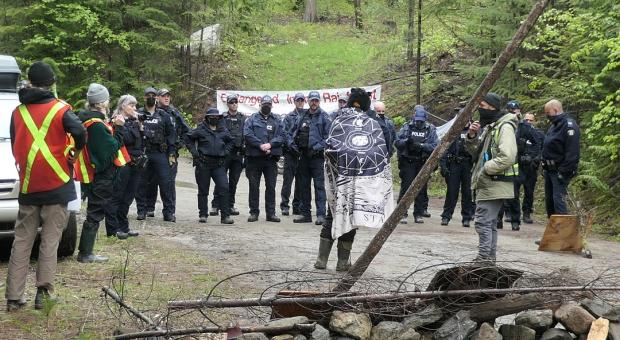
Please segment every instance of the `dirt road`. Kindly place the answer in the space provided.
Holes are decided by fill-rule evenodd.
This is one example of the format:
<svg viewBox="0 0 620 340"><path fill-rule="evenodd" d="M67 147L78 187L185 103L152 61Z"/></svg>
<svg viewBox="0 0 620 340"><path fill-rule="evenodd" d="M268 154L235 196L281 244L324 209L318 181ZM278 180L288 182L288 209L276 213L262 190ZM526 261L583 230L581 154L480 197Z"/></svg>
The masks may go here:
<svg viewBox="0 0 620 340"><path fill-rule="evenodd" d="M233 273L267 268L290 269L311 269L316 257L319 238L320 227L313 224L294 224L292 216L282 216L282 223L265 222L264 210L258 222L248 224L247 179L242 175L237 194L237 207L241 212L241 216L234 216L235 225L220 225L218 217L210 217L206 224L198 224L196 190L193 169L186 159L180 165L177 181L177 224L162 223L159 201L155 218L142 222L135 221L134 208L130 217L139 231L180 243L197 250L207 258L218 263L226 272ZM459 208L449 226L440 226L440 216L443 199L432 199L429 208L432 217L425 220L425 224L414 224L411 216L407 225L399 225L368 270L369 276L396 277L412 271L419 265L432 261L461 261L475 258L477 251L477 235L474 228L463 228L460 224ZM544 231L543 220L531 225L522 225L522 230L518 232L504 229L499 232L498 251L498 261L524 261L543 265L550 268L568 267L579 271L600 269L617 265L620 258L620 244L590 237L588 244L595 258L587 259L575 254L539 252L534 242ZM375 233L374 229L360 229L357 234L352 253L353 261L360 255ZM327 269L334 270L336 258L335 245ZM279 175L277 194L278 205L281 180ZM263 197L261 193L261 208L263 205Z"/></svg>

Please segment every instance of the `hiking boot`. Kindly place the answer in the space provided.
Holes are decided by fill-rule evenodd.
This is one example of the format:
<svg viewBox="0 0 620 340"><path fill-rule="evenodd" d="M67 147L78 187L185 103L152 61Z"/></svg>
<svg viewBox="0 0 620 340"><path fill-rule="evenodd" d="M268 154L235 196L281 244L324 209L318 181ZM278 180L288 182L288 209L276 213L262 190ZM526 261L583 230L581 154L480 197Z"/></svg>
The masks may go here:
<svg viewBox="0 0 620 340"><path fill-rule="evenodd" d="M221 223L224 224L234 224L234 220L230 217L229 216L225 217L222 217L221 219Z"/></svg>
<svg viewBox="0 0 620 340"><path fill-rule="evenodd" d="M207 217L205 216L200 216L199 219L199 223L206 223L207 221Z"/></svg>
<svg viewBox="0 0 620 340"><path fill-rule="evenodd" d="M219 215L219 208L215 207L212 207L209 211L209 215L211 216L215 216Z"/></svg>
<svg viewBox="0 0 620 340"><path fill-rule="evenodd" d="M119 240L123 240L128 238L129 237L128 233L123 232L121 231L117 231L115 235Z"/></svg>
<svg viewBox="0 0 620 340"><path fill-rule="evenodd" d="M531 214L529 213L524 213L523 216L523 222L527 224L532 224L534 222L532 218L531 219Z"/></svg>
<svg viewBox="0 0 620 340"><path fill-rule="evenodd" d="M421 216L426 218L430 218L431 216L431 214L427 211L429 210L424 210L424 211Z"/></svg>
<svg viewBox="0 0 620 340"><path fill-rule="evenodd" d="M502 220L498 220L496 227L496 229L503 229L503 222Z"/></svg>
<svg viewBox="0 0 620 340"><path fill-rule="evenodd" d="M424 221L422 217L423 216L414 216L414 222L417 223L424 223Z"/></svg>
<svg viewBox="0 0 620 340"><path fill-rule="evenodd" d="M463 220L462 225L464 227L469 228L470 226L470 220Z"/></svg>
<svg viewBox="0 0 620 340"><path fill-rule="evenodd" d="M520 230L520 226L519 222L511 222L511 227L513 231L518 231Z"/></svg>
<svg viewBox="0 0 620 340"><path fill-rule="evenodd" d="M164 216L163 220L167 222L176 223L176 218L174 214L172 214L170 215Z"/></svg>
<svg viewBox="0 0 620 340"><path fill-rule="evenodd" d="M146 213L146 217L155 217L154 211L151 211Z"/></svg>
<svg viewBox="0 0 620 340"><path fill-rule="evenodd" d="M325 217L323 216L318 216L315 222L315 225L323 225L325 221Z"/></svg>
<svg viewBox="0 0 620 340"><path fill-rule="evenodd" d="M404 217L400 220L400 224L408 224L407 218L406 216Z"/></svg>
<svg viewBox="0 0 620 340"><path fill-rule="evenodd" d="M6 307L7 312L15 312L21 309L26 305L26 301L22 299L23 300L7 300L7 309Z"/></svg>
<svg viewBox="0 0 620 340"><path fill-rule="evenodd" d="M127 235L130 237L135 237L139 236L139 232L130 230L127 232Z"/></svg>
<svg viewBox="0 0 620 340"><path fill-rule="evenodd" d="M146 218L146 214L142 213L138 213L136 219L139 220L145 220Z"/></svg>
<svg viewBox="0 0 620 340"><path fill-rule="evenodd" d="M441 224L442 226L446 226L448 225L450 220L447 218L442 218Z"/></svg>
<svg viewBox="0 0 620 340"><path fill-rule="evenodd" d="M314 268L319 269L326 269L326 267L332 246L334 241L329 239L324 238L320 238L319 250L318 254L317 259L314 265Z"/></svg>
<svg viewBox="0 0 620 340"><path fill-rule="evenodd" d="M541 239L537 239L539 240L535 240L534 242L536 245L540 245L541 241Z"/></svg>
<svg viewBox="0 0 620 340"><path fill-rule="evenodd" d="M108 261L108 258L106 257L93 254L93 250L97 235L97 232L99 225L98 223L93 223L88 221L84 221L80 238L79 246L78 247L79 251L77 257L77 261L83 263L99 263Z"/></svg>
<svg viewBox="0 0 620 340"><path fill-rule="evenodd" d="M486 257L479 255L471 262L473 262L477 265L482 266L486 266L490 267L491 266L495 266L495 259L491 257Z"/></svg>
<svg viewBox="0 0 620 340"><path fill-rule="evenodd" d="M53 297L52 298L47 289L40 287L38 287L34 302L34 308L38 310L40 310L44 308L45 302L47 300L52 301L56 301L56 298Z"/></svg>
<svg viewBox="0 0 620 340"><path fill-rule="evenodd" d="M512 222L512 218L511 217L507 217L502 221L507 222Z"/></svg>
<svg viewBox="0 0 620 340"><path fill-rule="evenodd" d="M239 210L235 207L231 207L230 210L230 215L235 216L239 215L240 214Z"/></svg>
<svg viewBox="0 0 620 340"><path fill-rule="evenodd" d="M282 208L281 211L283 216L288 216L290 215L290 211L289 208Z"/></svg>
<svg viewBox="0 0 620 340"><path fill-rule="evenodd" d="M295 223L310 223L312 222L312 218L309 216L300 216L302 217L296 218L292 221Z"/></svg>
<svg viewBox="0 0 620 340"><path fill-rule="evenodd" d="M266 221L270 222L274 222L278 223L282 221L281 220L278 216L274 215L271 215L266 217Z"/></svg>
<svg viewBox="0 0 620 340"><path fill-rule="evenodd" d="M258 221L258 215L254 214L250 214L250 215L247 220L249 222L254 222Z"/></svg>
<svg viewBox="0 0 620 340"><path fill-rule="evenodd" d="M351 267L350 254L352 247L352 242L345 242L338 239L337 250L338 260L337 262L336 271L347 271Z"/></svg>

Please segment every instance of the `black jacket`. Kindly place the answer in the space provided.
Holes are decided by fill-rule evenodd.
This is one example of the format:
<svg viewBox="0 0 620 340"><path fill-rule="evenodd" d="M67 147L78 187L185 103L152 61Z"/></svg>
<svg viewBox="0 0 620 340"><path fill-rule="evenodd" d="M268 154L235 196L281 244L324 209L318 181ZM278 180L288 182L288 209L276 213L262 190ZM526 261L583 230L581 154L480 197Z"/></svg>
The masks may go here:
<svg viewBox="0 0 620 340"><path fill-rule="evenodd" d="M543 160L548 161L554 161L559 173L566 177L571 178L576 174L580 157L580 148L579 144L580 134L579 128L575 120L569 117L565 112L550 119L552 124L548 130L544 140L542 154Z"/></svg>
<svg viewBox="0 0 620 340"><path fill-rule="evenodd" d="M139 109L139 113L143 115L143 124L144 128L143 135L145 149L147 153L156 152L162 152L168 155L176 155L175 135L174 120L168 113L156 107L152 115L145 107Z"/></svg>
<svg viewBox="0 0 620 340"><path fill-rule="evenodd" d="M216 130L212 130L204 120L194 129L189 132L185 135L185 144L194 158L201 158L202 156L217 157L224 157L228 155L234 146L234 140L222 120Z"/></svg>
<svg viewBox="0 0 620 340"><path fill-rule="evenodd" d="M19 204L28 205L42 205L65 204L77 198L75 190L74 181L70 181L58 188L50 191L25 194L20 193L18 199ZM76 149L81 150L86 143L86 130L74 112L67 110L64 114L62 120L64 130L73 136ZM49 91L44 91L37 88L21 88L18 94L21 104L41 104L48 103L56 97ZM11 117L10 128L11 145L13 146L15 138L15 133L13 120ZM72 169L72 165L68 168Z"/></svg>
<svg viewBox="0 0 620 340"><path fill-rule="evenodd" d="M171 105L167 106L160 106L158 107L170 115L173 120L174 132L174 139L175 141L174 146L175 150L174 151L175 155L178 155L178 150L182 148L185 139L185 135L191 130L185 121L178 109Z"/></svg>
<svg viewBox="0 0 620 340"><path fill-rule="evenodd" d="M135 158L139 157L144 154L144 148L143 133L140 129L139 121L135 118L127 118L123 127L117 127L122 137L123 143L131 157Z"/></svg>

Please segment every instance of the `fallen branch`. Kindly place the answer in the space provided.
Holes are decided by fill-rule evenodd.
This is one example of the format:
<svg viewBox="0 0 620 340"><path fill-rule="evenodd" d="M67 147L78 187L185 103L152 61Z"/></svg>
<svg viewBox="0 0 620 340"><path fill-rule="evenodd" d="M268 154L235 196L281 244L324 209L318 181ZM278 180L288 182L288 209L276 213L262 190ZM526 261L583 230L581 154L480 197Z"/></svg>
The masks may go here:
<svg viewBox="0 0 620 340"><path fill-rule="evenodd" d="M576 286L560 286L558 287L507 288L503 289L483 289L463 290L433 291L398 293L372 294L345 296L321 297L281 297L277 296L265 298L241 299L234 299L214 301L202 300L181 300L168 302L168 308L177 310L182 309L217 308L225 308L280 305L291 304L311 304L315 305L326 304L351 303L405 299L418 298L429 298L453 296L461 296L475 294L500 295L509 294L520 294L542 292L594 291L620 291L620 286L600 287Z"/></svg>
<svg viewBox="0 0 620 340"><path fill-rule="evenodd" d="M484 94L488 92L500 76L503 70L516 52L519 46L526 37L550 0L538 0L511 40L468 102L463 111L457 118L439 145L432 153L392 213L387 219L362 254L332 291L337 292L345 292L351 289L364 273L398 224L401 218L405 215L406 211L422 188L428 181L431 175L435 170L441 157L471 119L473 110L479 103Z"/></svg>
<svg viewBox="0 0 620 340"><path fill-rule="evenodd" d="M101 288L105 294L111 297L114 301L127 310L133 315L139 319L146 323L150 326L158 330L160 329L152 320L141 312L137 310L133 307L125 303L117 293L109 288L105 286Z"/></svg>
<svg viewBox="0 0 620 340"><path fill-rule="evenodd" d="M194 334L215 333L226 333L232 330L238 330L222 327L199 327L197 328L193 328L173 330L163 329L165 330L148 331L133 333L129 333L115 336L114 339L118 340L125 339L132 339L162 336L173 336ZM315 323L311 324L295 324L291 326L261 326L239 327L240 333L262 333L275 335L280 334L284 334L292 331L304 333L309 333L315 330Z"/></svg>

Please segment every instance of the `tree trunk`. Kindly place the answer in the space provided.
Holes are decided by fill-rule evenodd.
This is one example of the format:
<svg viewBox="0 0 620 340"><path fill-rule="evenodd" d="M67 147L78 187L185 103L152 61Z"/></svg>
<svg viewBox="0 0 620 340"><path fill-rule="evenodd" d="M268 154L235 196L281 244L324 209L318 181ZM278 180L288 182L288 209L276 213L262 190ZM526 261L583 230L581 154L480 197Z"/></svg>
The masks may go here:
<svg viewBox="0 0 620 340"><path fill-rule="evenodd" d="M316 0L306 0L305 5L305 9L303 19L306 22L316 22L317 20L317 15Z"/></svg>
<svg viewBox="0 0 620 340"><path fill-rule="evenodd" d="M408 20L407 43L407 60L410 61L413 59L413 36L414 14L414 0L409 0L408 3Z"/></svg>
<svg viewBox="0 0 620 340"><path fill-rule="evenodd" d="M421 54L422 32L422 0L418 0L418 16L417 47L417 60L416 71L417 75L416 94L416 104L421 104Z"/></svg>
<svg viewBox="0 0 620 340"><path fill-rule="evenodd" d="M361 4L361 0L354 0L355 16L355 25L357 29L363 29L362 13Z"/></svg>

